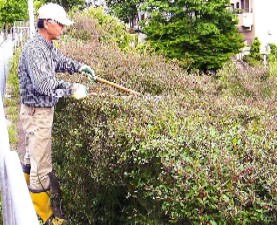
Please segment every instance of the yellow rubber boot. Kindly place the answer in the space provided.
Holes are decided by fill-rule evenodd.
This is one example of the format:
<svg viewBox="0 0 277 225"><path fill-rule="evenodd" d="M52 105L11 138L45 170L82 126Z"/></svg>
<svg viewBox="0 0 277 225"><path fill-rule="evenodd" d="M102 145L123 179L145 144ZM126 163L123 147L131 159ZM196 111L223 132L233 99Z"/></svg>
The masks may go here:
<svg viewBox="0 0 277 225"><path fill-rule="evenodd" d="M30 194L36 213L42 220L45 225L47 221L48 220L52 217L53 213L50 203L50 192L36 192L38 193L32 192L30 190Z"/></svg>
<svg viewBox="0 0 277 225"><path fill-rule="evenodd" d="M66 220L57 218L54 217L54 218L48 220L45 224L46 225L67 225L68 224Z"/></svg>
<svg viewBox="0 0 277 225"><path fill-rule="evenodd" d="M24 175L26 182L27 185L30 185L30 174L24 173Z"/></svg>
<svg viewBox="0 0 277 225"><path fill-rule="evenodd" d="M50 202L50 195L51 197L50 191L46 192L37 192L39 193L32 192L30 191L31 198L37 214L43 222L44 225L66 225L67 223L67 221L63 219L58 218L54 216L52 208Z"/></svg>
<svg viewBox="0 0 277 225"><path fill-rule="evenodd" d="M27 185L30 185L30 170L31 168L29 164L22 164L22 169L24 174L25 180Z"/></svg>

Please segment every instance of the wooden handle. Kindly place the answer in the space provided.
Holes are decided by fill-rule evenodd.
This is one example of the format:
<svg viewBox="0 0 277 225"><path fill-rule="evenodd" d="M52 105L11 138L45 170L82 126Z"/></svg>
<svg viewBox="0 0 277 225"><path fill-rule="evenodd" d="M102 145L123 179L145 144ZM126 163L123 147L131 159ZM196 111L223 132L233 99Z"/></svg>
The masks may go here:
<svg viewBox="0 0 277 225"><path fill-rule="evenodd" d="M99 77L96 77L96 81L107 84L111 86L126 92L130 94L137 95L141 95L140 93L130 89L124 87L113 82L111 82Z"/></svg>

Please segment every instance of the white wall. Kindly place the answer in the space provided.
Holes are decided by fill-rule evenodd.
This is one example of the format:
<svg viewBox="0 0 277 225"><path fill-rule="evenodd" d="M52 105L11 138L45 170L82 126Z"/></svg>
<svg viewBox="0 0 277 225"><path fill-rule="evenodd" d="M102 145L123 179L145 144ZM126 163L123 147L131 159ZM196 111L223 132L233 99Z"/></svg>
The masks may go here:
<svg viewBox="0 0 277 225"><path fill-rule="evenodd" d="M262 43L262 47L263 47L269 43L273 43L277 44L277 27L276 23L277 19L277 0L254 0L254 9L255 31L255 36L259 38L259 39Z"/></svg>

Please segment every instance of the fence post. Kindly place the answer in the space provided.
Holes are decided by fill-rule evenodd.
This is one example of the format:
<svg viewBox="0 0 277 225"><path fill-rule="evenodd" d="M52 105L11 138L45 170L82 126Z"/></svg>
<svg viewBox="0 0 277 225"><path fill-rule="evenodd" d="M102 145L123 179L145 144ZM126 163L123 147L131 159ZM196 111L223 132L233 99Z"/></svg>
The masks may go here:
<svg viewBox="0 0 277 225"><path fill-rule="evenodd" d="M35 32L34 21L34 9L33 0L28 0L28 10L29 14L30 28L30 36L33 36Z"/></svg>

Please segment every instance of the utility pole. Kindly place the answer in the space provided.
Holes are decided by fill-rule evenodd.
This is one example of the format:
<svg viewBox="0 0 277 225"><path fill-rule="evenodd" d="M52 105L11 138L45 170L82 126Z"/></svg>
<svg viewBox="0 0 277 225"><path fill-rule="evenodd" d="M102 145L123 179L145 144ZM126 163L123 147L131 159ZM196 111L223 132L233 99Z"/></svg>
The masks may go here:
<svg viewBox="0 0 277 225"><path fill-rule="evenodd" d="M35 32L34 19L34 9L33 0L28 0L28 9L29 15L30 31L30 36L33 36Z"/></svg>

